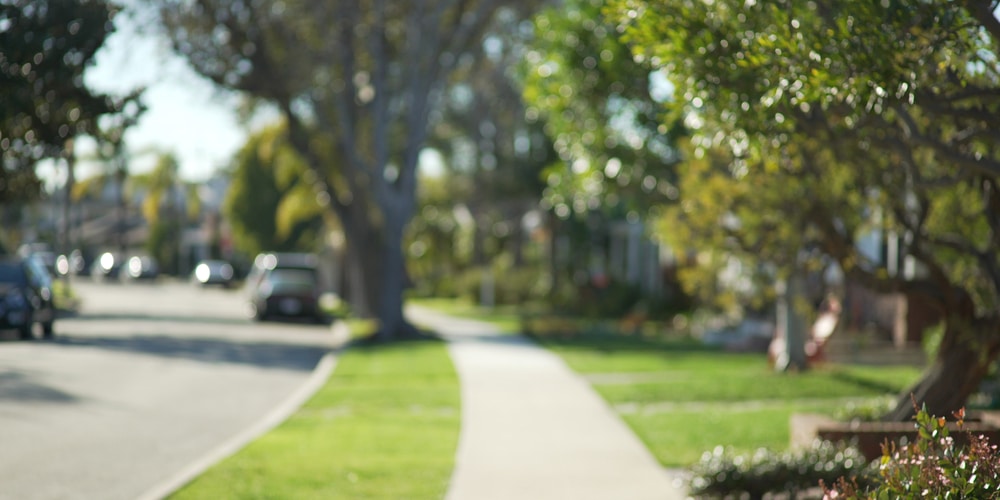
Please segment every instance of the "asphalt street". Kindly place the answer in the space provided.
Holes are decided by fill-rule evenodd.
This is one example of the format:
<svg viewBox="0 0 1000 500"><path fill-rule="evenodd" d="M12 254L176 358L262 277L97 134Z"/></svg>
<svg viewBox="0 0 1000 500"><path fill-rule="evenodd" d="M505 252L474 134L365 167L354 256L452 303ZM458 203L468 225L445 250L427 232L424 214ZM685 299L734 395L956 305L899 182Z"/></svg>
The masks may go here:
<svg viewBox="0 0 1000 500"><path fill-rule="evenodd" d="M55 340L17 341L15 333L0 333L0 499L36 500L47 499L136 499L259 421L305 383L320 360L334 345L330 327L310 324L250 322L238 291L199 288L189 283L129 284L79 282L74 286L82 301L79 315L57 320Z"/></svg>

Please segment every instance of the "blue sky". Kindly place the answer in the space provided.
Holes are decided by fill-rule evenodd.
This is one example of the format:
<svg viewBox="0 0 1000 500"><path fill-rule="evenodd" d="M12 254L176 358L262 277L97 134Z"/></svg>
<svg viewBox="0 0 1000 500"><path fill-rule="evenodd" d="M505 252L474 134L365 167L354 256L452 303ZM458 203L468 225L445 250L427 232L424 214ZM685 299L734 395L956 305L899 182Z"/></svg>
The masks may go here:
<svg viewBox="0 0 1000 500"><path fill-rule="evenodd" d="M133 173L140 173L151 168L154 158L152 151L172 152L179 158L182 177L192 181L206 180L219 168L226 165L233 154L245 141L248 129L241 125L233 112L237 104L237 99L220 91L194 73L181 58L172 54L162 36L137 31L134 19L127 15L116 16L118 28L96 55L96 64L87 70L85 80L93 89L116 95L123 95L145 85L144 101L149 108L137 124L126 134L127 146L133 157L129 167ZM64 175L58 167L53 174L51 166L40 167L40 174L57 184L62 182ZM77 177L83 178L94 174L100 167L80 160ZM85 139L78 142L78 157L84 158L93 147L93 142Z"/></svg>

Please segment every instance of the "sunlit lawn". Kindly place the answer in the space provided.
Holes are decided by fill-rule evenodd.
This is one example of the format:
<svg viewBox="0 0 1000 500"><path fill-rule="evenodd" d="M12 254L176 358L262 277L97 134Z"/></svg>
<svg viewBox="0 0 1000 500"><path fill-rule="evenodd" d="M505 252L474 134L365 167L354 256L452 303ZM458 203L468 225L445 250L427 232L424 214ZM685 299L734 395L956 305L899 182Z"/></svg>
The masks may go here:
<svg viewBox="0 0 1000 500"><path fill-rule="evenodd" d="M341 355L334 373L324 387L295 414L280 426L208 471L170 498L216 499L221 498L330 499L385 498L438 499L443 497L452 472L460 422L459 385L444 344L439 342L414 342L387 346L353 347Z"/></svg>
<svg viewBox="0 0 1000 500"><path fill-rule="evenodd" d="M717 405L691 410L682 409L646 414L624 414L623 418L663 465L671 467L685 467L699 460L702 454L718 446L722 446L741 453L750 452L762 447L780 451L788 447L789 438L789 417L795 412L814 412L830 414L836 411L843 403L801 403L790 401L786 402L775 402L759 407L733 407L729 405Z"/></svg>
<svg viewBox="0 0 1000 500"><path fill-rule="evenodd" d="M616 335L607 328L615 322L604 322L582 334L570 335L561 330L555 335L537 335L536 339L564 359L568 366L589 380L594 388L622 417L664 465L678 467L691 465L705 452L721 445L738 452L751 452L762 447L780 450L788 448L790 438L789 421L792 413L809 412L836 415L852 405L884 404L887 396L899 393L919 376L919 368L900 366L856 366L825 364L802 374L781 374L770 370L765 354L724 352L689 338L654 338L632 335ZM516 330L517 320L524 317L509 309L497 311L450 299L422 299L415 302L452 315L494 322L502 328Z"/></svg>
<svg viewBox="0 0 1000 500"><path fill-rule="evenodd" d="M897 393L916 380L920 370L913 367L888 367L825 365L803 374L779 374L770 370L764 354L740 354L714 351L686 340L653 340L608 335L599 337L583 336L573 339L541 339L542 343L562 357L570 367L590 380L595 388L622 416L660 461L666 466L687 466L698 460L702 453L720 445L738 452L751 452L762 446L780 451L789 445L789 418L795 412L817 412L830 415L842 410L848 401L862 401Z"/></svg>

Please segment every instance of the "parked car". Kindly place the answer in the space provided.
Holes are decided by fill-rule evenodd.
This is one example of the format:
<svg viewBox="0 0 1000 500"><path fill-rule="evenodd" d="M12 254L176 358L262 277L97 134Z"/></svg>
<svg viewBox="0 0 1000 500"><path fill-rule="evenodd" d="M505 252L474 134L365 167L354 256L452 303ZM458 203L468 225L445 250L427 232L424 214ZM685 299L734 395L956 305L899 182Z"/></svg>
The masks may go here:
<svg viewBox="0 0 1000 500"><path fill-rule="evenodd" d="M33 338L33 325L40 322L44 337L49 338L53 336L56 310L53 300L52 281L43 261L32 257L27 258L7 256L0 258L0 329L17 329L22 340Z"/></svg>
<svg viewBox="0 0 1000 500"><path fill-rule="evenodd" d="M45 267L50 275L56 275L56 262L57 256L46 243L36 242L21 245L18 250L18 255L22 258L34 257L40 261Z"/></svg>
<svg viewBox="0 0 1000 500"><path fill-rule="evenodd" d="M153 280L159 275L159 268L156 259L150 256L131 256L128 260L125 266L125 272L122 279L137 280Z"/></svg>
<svg viewBox="0 0 1000 500"><path fill-rule="evenodd" d="M93 261L89 254L78 248L67 255L61 255L56 258L56 272L60 275L64 275L69 274L75 276L85 275L90 273L90 267Z"/></svg>
<svg viewBox="0 0 1000 500"><path fill-rule="evenodd" d="M220 285L227 288L232 285L234 277L234 271L233 267L229 262L222 260L205 260L198 263L193 273L193 281L203 286L214 285Z"/></svg>
<svg viewBox="0 0 1000 500"><path fill-rule="evenodd" d="M326 318L319 305L321 291L317 268L318 260L313 254L290 253L270 253L258 255L248 276L246 284L252 316L255 320L261 321L276 317L294 317L311 319L317 322L325 322Z"/></svg>
<svg viewBox="0 0 1000 500"><path fill-rule="evenodd" d="M95 261L91 267L91 276L96 280L114 279L119 277L124 263L124 258L120 255L110 252L105 252Z"/></svg>

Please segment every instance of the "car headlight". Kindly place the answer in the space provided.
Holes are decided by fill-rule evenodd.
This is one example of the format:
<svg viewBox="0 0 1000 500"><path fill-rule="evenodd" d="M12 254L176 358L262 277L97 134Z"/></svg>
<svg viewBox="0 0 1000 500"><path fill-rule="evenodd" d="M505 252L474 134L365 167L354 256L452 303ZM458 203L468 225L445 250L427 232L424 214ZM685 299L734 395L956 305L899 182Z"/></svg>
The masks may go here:
<svg viewBox="0 0 1000 500"><path fill-rule="evenodd" d="M105 253L100 257L99 264L102 269L106 271L110 270L114 266L115 260L114 254L109 253Z"/></svg>
<svg viewBox="0 0 1000 500"><path fill-rule="evenodd" d="M207 264L201 264L196 267L195 272L195 276L198 281L202 283L206 283L210 278L211 272Z"/></svg>
<svg viewBox="0 0 1000 500"><path fill-rule="evenodd" d="M128 267L130 276L134 277L138 277L142 275L142 260L138 257L132 257L128 263Z"/></svg>

